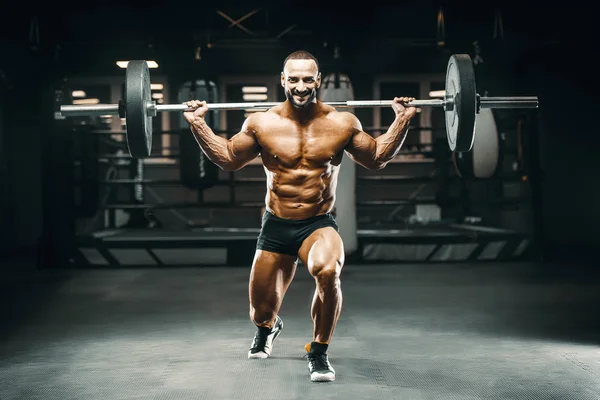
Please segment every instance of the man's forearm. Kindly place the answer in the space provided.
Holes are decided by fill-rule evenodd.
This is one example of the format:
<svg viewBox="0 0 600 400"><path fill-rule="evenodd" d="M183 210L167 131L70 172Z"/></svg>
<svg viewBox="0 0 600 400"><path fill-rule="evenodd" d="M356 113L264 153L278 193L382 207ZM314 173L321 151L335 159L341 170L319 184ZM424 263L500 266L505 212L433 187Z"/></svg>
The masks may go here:
<svg viewBox="0 0 600 400"><path fill-rule="evenodd" d="M376 151L375 160L379 165L385 165L397 155L402 146L409 128L410 121L400 117L395 119L393 123L390 126L386 133L376 138L377 147Z"/></svg>
<svg viewBox="0 0 600 400"><path fill-rule="evenodd" d="M232 162L232 155L229 148L228 140L220 136L216 135L203 119L197 119L192 123L190 124L191 130L198 144L209 159L218 166L223 169L227 169Z"/></svg>

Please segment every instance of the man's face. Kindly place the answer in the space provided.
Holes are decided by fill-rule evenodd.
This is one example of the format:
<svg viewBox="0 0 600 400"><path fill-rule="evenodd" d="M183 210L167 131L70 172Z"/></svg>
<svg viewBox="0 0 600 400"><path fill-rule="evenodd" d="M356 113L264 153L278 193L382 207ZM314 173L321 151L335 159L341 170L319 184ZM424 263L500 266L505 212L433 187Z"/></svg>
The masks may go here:
<svg viewBox="0 0 600 400"><path fill-rule="evenodd" d="M281 84L284 89L286 97L295 108L304 108L315 100L317 95L317 91L321 82L321 76L318 70L317 65L313 60L293 59L287 62L281 75Z"/></svg>

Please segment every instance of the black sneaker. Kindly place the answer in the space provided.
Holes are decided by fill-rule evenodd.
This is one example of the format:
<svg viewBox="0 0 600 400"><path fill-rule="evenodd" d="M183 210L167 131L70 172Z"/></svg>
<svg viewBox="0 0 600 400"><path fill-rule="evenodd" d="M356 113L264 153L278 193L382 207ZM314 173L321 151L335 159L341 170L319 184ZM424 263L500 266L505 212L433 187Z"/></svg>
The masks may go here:
<svg viewBox="0 0 600 400"><path fill-rule="evenodd" d="M328 357L326 353L315 353L309 352L306 356L308 360L308 366L312 383L313 382L331 382L335 380L335 371L329 362Z"/></svg>
<svg viewBox="0 0 600 400"><path fill-rule="evenodd" d="M267 328L261 327L257 327L257 331L254 337L252 345L248 353L248 359L261 359L268 358L271 354L273 342L279 335L283 328L283 323L281 318L277 315L274 327L270 330Z"/></svg>

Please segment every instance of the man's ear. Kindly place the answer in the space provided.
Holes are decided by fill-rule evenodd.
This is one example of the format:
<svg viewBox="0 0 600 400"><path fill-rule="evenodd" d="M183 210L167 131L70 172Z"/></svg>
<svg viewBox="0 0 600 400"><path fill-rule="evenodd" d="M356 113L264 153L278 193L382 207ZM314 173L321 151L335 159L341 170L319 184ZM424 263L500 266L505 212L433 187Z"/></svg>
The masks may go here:
<svg viewBox="0 0 600 400"><path fill-rule="evenodd" d="M317 78L316 82L317 84L317 88L319 88L321 84L321 72L319 72Z"/></svg>
<svg viewBox="0 0 600 400"><path fill-rule="evenodd" d="M281 72L281 77L280 82L281 80L281 86L284 87L285 85L285 77L283 72Z"/></svg>

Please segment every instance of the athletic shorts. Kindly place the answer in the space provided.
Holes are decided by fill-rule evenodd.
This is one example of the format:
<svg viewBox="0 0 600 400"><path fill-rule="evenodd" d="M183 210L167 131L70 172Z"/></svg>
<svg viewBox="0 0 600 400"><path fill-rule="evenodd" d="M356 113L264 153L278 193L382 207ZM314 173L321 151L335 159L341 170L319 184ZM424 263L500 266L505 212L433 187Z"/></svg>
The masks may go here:
<svg viewBox="0 0 600 400"><path fill-rule="evenodd" d="M332 214L328 213L300 220L284 219L276 216L269 211L265 211L263 217L260 231L257 242L257 249L296 256L304 240L317 229L330 226L339 232L338 226Z"/></svg>

